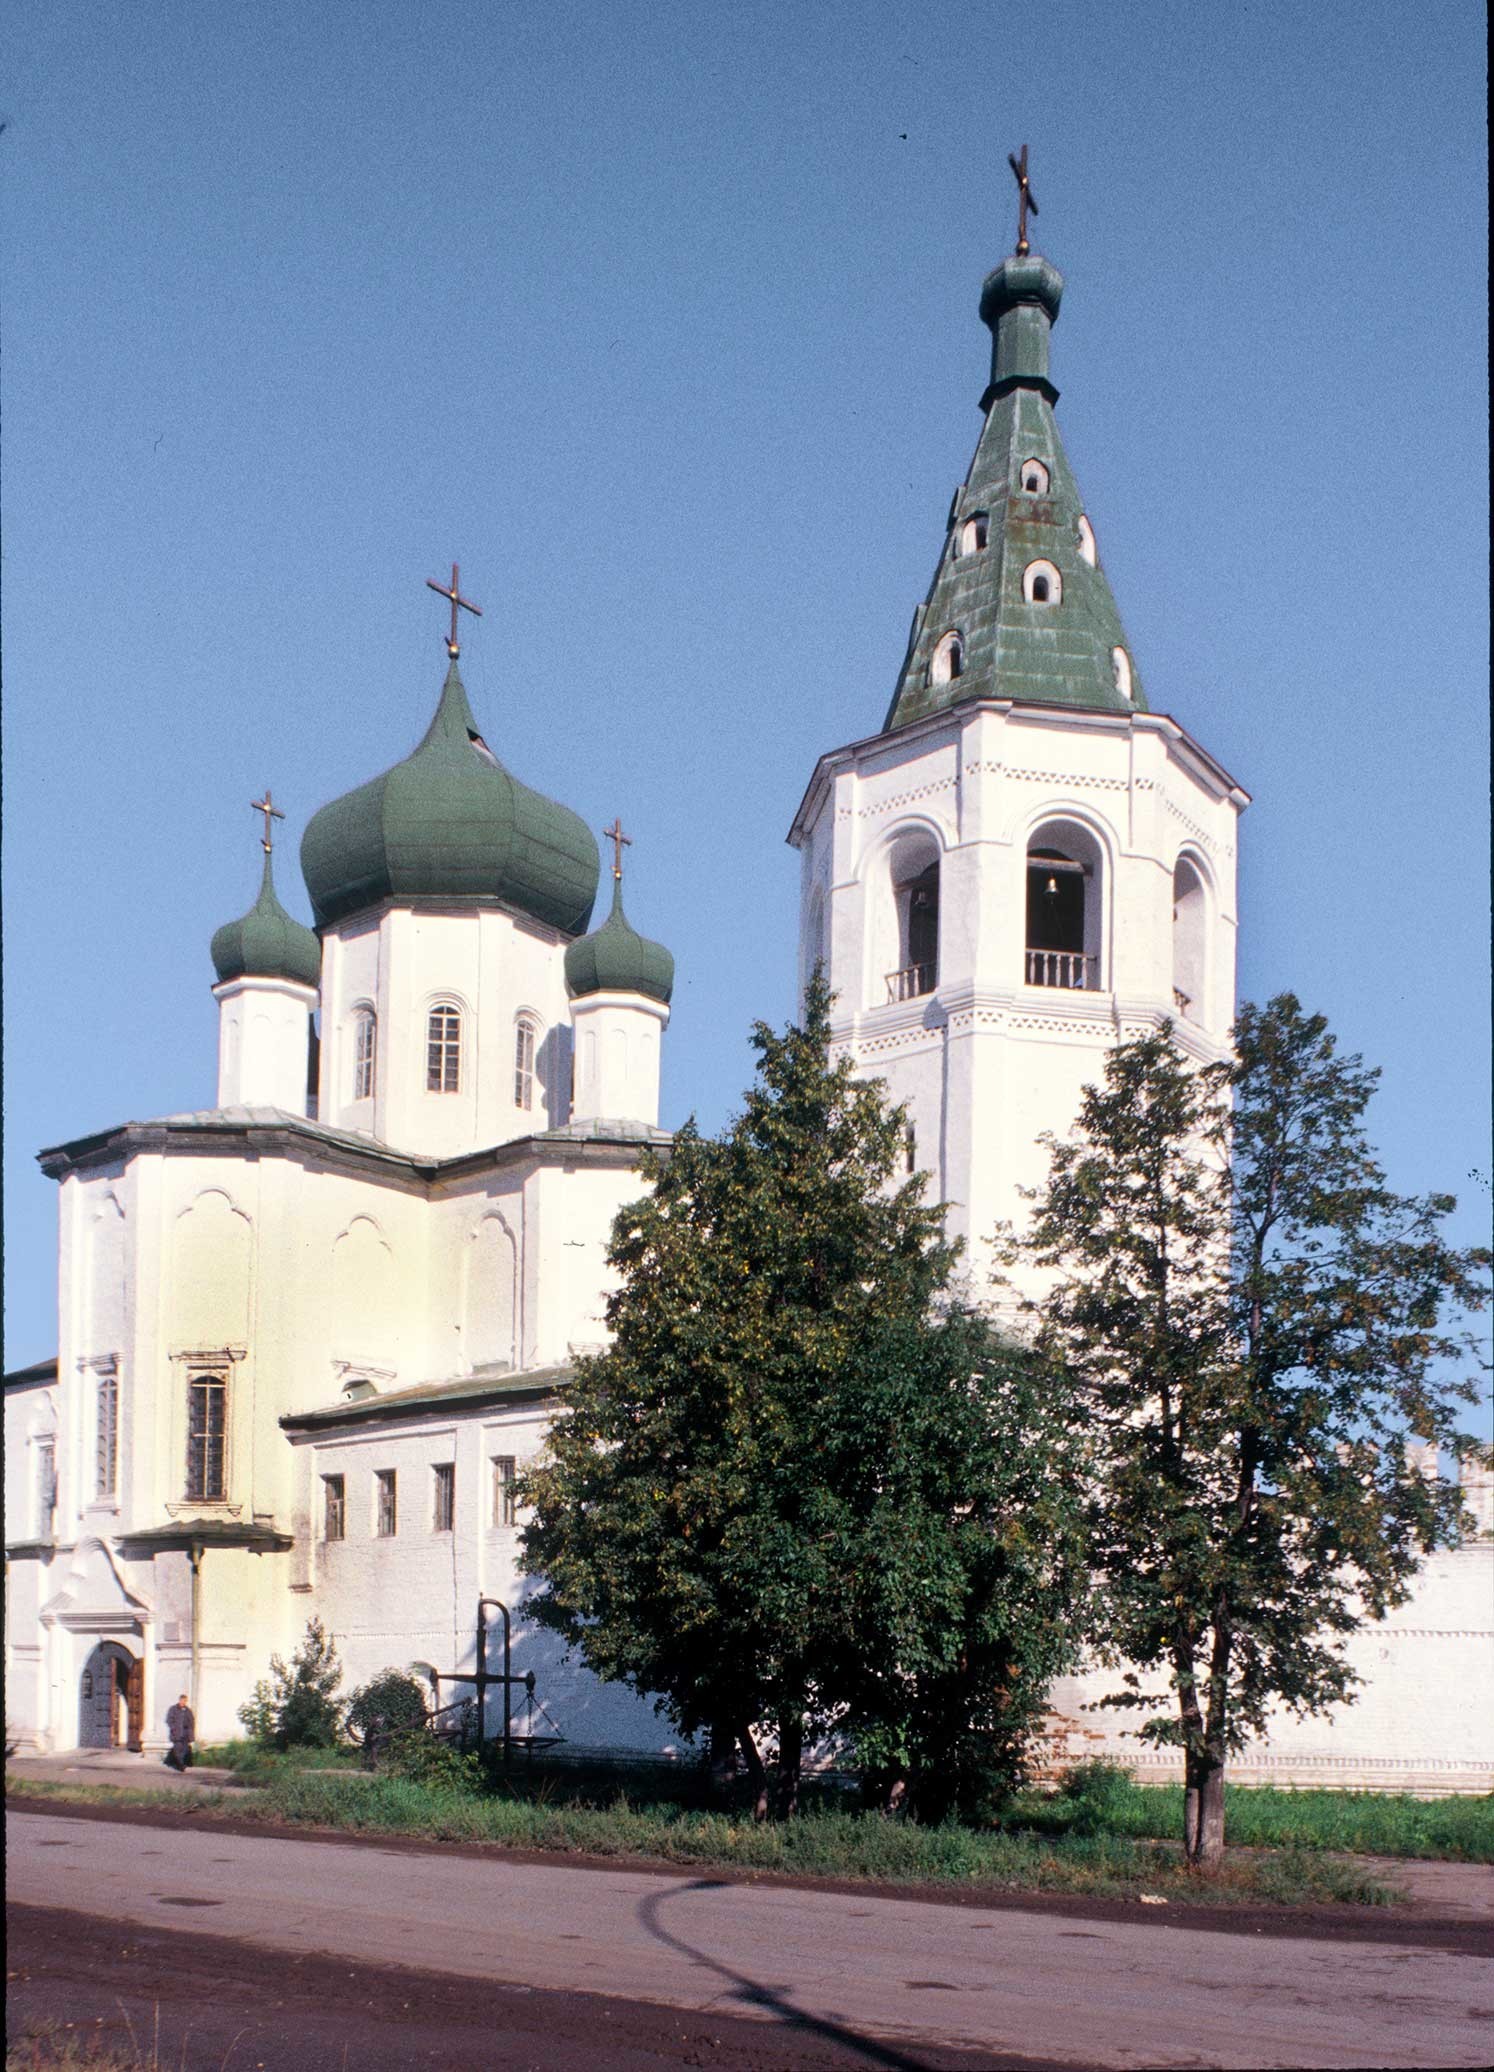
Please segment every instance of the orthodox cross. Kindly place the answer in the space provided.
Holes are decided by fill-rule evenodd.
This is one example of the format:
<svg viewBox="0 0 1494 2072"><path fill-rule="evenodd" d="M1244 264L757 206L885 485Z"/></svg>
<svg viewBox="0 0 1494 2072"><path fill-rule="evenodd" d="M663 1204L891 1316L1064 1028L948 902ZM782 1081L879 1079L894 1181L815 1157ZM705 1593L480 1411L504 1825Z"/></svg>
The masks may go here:
<svg viewBox="0 0 1494 2072"><path fill-rule="evenodd" d="M272 794L268 786L263 800L251 802L251 809L263 814L265 824L262 839L262 847L267 855L272 851L272 819L285 819L285 814L273 805Z"/></svg>
<svg viewBox="0 0 1494 2072"><path fill-rule="evenodd" d="M1019 217L1016 256L1027 256L1030 250L1027 234L1027 217L1029 209L1035 217L1039 212L1038 205L1030 187L1028 175L1028 145L1023 144L1020 159L1009 153L1009 164L1017 181L1019 192Z"/></svg>
<svg viewBox="0 0 1494 2072"><path fill-rule="evenodd" d="M458 635L458 609L465 609L477 616L482 616L481 608L462 597L459 592L459 567L453 562L450 586L443 585L433 579L427 579L427 586L450 600L451 612L450 630L447 641L448 652L452 659L456 659L459 653Z"/></svg>
<svg viewBox="0 0 1494 2072"><path fill-rule="evenodd" d="M622 851L623 847L632 845L632 839L623 833L619 815L612 826L603 830L604 837L612 841L614 848L614 878L620 880L622 875Z"/></svg>

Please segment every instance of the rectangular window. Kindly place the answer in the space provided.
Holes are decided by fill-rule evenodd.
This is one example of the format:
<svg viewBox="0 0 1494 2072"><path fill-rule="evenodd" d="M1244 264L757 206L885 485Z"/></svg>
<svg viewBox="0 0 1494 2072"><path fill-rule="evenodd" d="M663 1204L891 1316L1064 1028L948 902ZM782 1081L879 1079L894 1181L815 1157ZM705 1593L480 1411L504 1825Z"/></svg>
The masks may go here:
<svg viewBox="0 0 1494 2072"><path fill-rule="evenodd" d="M341 1475L328 1475L322 1477L324 1497L324 1537L327 1542L340 1541L345 1538L346 1522L346 1505L345 1478Z"/></svg>
<svg viewBox="0 0 1494 2072"><path fill-rule="evenodd" d="M36 1442L36 1480L37 1536L41 1539L50 1539L53 1535L56 1501L55 1442L49 1437Z"/></svg>
<svg viewBox="0 0 1494 2072"><path fill-rule="evenodd" d="M522 1110L532 1109L534 1090L535 1031L532 1024L521 1020L516 1027L515 1060L515 1105Z"/></svg>
<svg viewBox="0 0 1494 2072"><path fill-rule="evenodd" d="M454 1463L438 1463L433 1468L433 1530L438 1533L452 1531L454 1527Z"/></svg>
<svg viewBox="0 0 1494 2072"><path fill-rule="evenodd" d="M375 1472L375 1530L378 1537L394 1537L397 1532L397 1494L396 1471L391 1468Z"/></svg>
<svg viewBox="0 0 1494 2072"><path fill-rule="evenodd" d="M376 1021L372 1011L361 1011L356 1018L355 1031L354 1082L353 1099L358 1100L372 1097L374 1090L376 1047Z"/></svg>
<svg viewBox="0 0 1494 2072"><path fill-rule="evenodd" d="M96 1493L100 1498L111 1497L116 1493L118 1436L118 1376L116 1371L104 1371L97 1376L96 1409Z"/></svg>
<svg viewBox="0 0 1494 2072"><path fill-rule="evenodd" d="M226 1494L226 1408L227 1378L224 1374L196 1373L189 1378L188 1450L186 1497L196 1501L222 1501Z"/></svg>
<svg viewBox="0 0 1494 2072"><path fill-rule="evenodd" d="M428 1020L427 1063L427 1091L453 1093L459 1090L460 1064L460 1018L457 1008L441 1006L431 1010Z"/></svg>
<svg viewBox="0 0 1494 2072"><path fill-rule="evenodd" d="M516 1461L514 1457L493 1457L493 1523L495 1527L511 1527L517 1524L516 1484Z"/></svg>

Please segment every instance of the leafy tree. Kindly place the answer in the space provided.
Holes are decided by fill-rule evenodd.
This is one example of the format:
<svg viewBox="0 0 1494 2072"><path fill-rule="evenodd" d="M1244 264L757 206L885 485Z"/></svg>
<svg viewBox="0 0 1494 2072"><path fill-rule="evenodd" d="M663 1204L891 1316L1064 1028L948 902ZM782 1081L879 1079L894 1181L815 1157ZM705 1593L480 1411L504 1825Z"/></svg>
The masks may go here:
<svg viewBox="0 0 1494 2072"><path fill-rule="evenodd" d="M1087 1596L1079 1461L1067 1403L1040 1360L995 1336L987 1320L957 1311L936 1324L894 1324L875 1334L841 1380L816 1430L824 1511L842 1589L828 1605L818 1660L822 1685L844 1698L843 1729L888 1806L905 1801L924 1819L985 1817L1023 1778L1027 1751L1041 1724L1052 1677L1073 1664Z"/></svg>
<svg viewBox="0 0 1494 2072"><path fill-rule="evenodd" d="M258 1681L250 1700L238 1711L240 1721L260 1745L283 1751L294 1746L333 1747L340 1737L344 1705L334 1695L341 1680L341 1668L333 1641L318 1618L311 1618L289 1668L278 1655L271 1655L271 1679Z"/></svg>
<svg viewBox="0 0 1494 2072"><path fill-rule="evenodd" d="M1071 1137L1051 1144L1051 1171L1020 1252L1056 1277L1052 1292L1031 1305L1040 1341L1088 1406L1091 1450L1091 1555L1114 1651L1139 1668L1167 1671L1169 1696L1146 1696L1134 1671L1103 1701L1152 1712L1142 1734L1184 1750L1188 1859L1212 1866L1223 1852L1225 1760L1279 1703L1302 1716L1350 1699L1356 1679L1343 1658L1343 1637L1405 1599L1422 1555L1459 1534L1458 1488L1415 1471L1404 1448L1412 1434L1467 1455L1475 1443L1456 1429L1454 1404L1479 1400L1474 1384L1448 1375L1474 1349L1465 1319L1485 1303L1488 1252L1453 1248L1441 1231L1453 1198L1395 1196L1367 1144L1362 1118L1378 1075L1339 1053L1325 1022L1287 994L1239 1013L1232 1060L1197 1069L1166 1026L1112 1051L1103 1087L1087 1089Z"/></svg>
<svg viewBox="0 0 1494 2072"><path fill-rule="evenodd" d="M426 1731L428 1717L427 1692L421 1682L407 1671L387 1668L355 1692L347 1707L345 1726L354 1740L365 1746L394 1734Z"/></svg>
<svg viewBox="0 0 1494 2072"><path fill-rule="evenodd" d="M851 1449L829 1441L851 1415L845 1390L870 1342L887 1327L919 1329L949 1279L955 1254L918 1178L897 1178L904 1149L903 1118L844 1061L828 1062L830 994L818 972L807 993L802 1026L753 1032L761 1069L739 1120L715 1141L686 1125L667 1159L646 1154L641 1172L653 1191L618 1214L608 1257L621 1282L608 1304L609 1350L582 1360L542 1464L526 1478L525 1567L545 1579L533 1610L577 1647L595 1673L651 1695L686 1736L708 1731L718 1772L739 1749L763 1811L767 1780L753 1727L766 1722L777 1741L783 1812L794 1807L805 1739L826 1732L845 1707L826 1665L846 1658L848 1495L829 1478Z"/></svg>

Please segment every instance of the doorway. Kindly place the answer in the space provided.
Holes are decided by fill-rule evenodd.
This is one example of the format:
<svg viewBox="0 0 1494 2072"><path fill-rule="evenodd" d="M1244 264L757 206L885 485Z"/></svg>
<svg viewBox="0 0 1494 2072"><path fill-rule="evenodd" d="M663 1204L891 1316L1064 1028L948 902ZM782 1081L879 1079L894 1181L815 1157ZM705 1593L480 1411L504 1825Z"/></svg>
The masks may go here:
<svg viewBox="0 0 1494 2072"><path fill-rule="evenodd" d="M142 1749L144 1701L143 1686L144 1661L115 1641L101 1641L95 1646L84 1665L80 1681L79 1747L88 1748L127 1747L135 1753Z"/></svg>

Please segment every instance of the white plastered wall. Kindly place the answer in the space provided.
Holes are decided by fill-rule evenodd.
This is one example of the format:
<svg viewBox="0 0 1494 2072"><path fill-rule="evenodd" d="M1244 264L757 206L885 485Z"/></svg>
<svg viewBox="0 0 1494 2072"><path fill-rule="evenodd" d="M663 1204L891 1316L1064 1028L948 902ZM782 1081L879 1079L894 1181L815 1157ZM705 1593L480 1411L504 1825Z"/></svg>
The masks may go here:
<svg viewBox="0 0 1494 2072"><path fill-rule="evenodd" d="M575 1066L573 1121L626 1120L658 1125L661 1035L669 1017L668 1007L635 993L599 992L571 1002Z"/></svg>
<svg viewBox="0 0 1494 2072"><path fill-rule="evenodd" d="M318 1002L316 989L285 980L247 976L215 985L212 990L219 1004L218 1106L254 1105L275 1107L302 1116L307 1112L308 1041L310 1017Z"/></svg>

